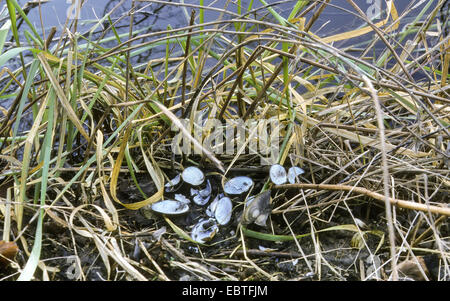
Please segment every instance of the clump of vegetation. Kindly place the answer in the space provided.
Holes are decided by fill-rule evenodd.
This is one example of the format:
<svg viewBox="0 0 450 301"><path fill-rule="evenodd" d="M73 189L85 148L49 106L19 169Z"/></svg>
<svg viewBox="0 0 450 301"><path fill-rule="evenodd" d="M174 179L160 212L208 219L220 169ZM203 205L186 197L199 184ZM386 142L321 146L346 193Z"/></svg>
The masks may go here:
<svg viewBox="0 0 450 301"><path fill-rule="evenodd" d="M201 0L197 4L163 1L133 1L129 13L116 18L122 0L83 34L78 31L78 19L68 19L59 35L36 28L15 0L6 0L0 31L0 67L16 57L17 69L2 68L0 97L9 104L1 107L0 132L0 230L4 242L15 242L19 254L1 261L0 279L14 280L81 279L194 280L272 280L303 279L326 280L449 279L449 248L450 126L448 9L443 1L426 1L417 8L414 0L399 14L392 0L377 19L349 0L352 10L342 9L343 13L358 17L365 26L327 37L312 31L316 22L327 6L339 7L329 1L283 1L272 4L261 0L248 3L226 1L225 8L209 7ZM164 185L188 166L197 166L214 181L213 193L223 192L224 181L236 175L247 175L255 182L251 195L271 189L271 211L266 227L238 222L247 196L234 201L232 222L206 244L197 244L188 236L198 212L179 218L147 213L145 207L167 197ZM261 166L261 154L249 151L249 145L262 139L257 127L242 134L243 146L221 154L197 139L211 137L214 128L251 120L269 120L274 117L279 123L279 149L274 162L286 167L299 166L306 172L298 176L298 183L275 185L269 180L269 166ZM154 31L149 27L135 28L134 18L154 4L172 6L191 18L185 27ZM198 152L178 154L171 148L178 136L186 139ZM288 16L279 14L278 5L292 3ZM350 44L360 36L368 39L359 45ZM207 20L206 13L218 15L214 20ZM149 53L146 60L135 60L140 55ZM127 28L117 27L126 20Z"/></svg>

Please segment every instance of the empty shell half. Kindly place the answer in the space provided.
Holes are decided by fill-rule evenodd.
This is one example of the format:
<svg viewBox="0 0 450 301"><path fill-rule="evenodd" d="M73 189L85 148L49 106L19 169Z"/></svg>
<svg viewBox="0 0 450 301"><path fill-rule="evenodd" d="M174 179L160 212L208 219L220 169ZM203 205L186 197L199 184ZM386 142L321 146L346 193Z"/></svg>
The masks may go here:
<svg viewBox="0 0 450 301"><path fill-rule="evenodd" d="M169 181L169 182L165 184L165 191L168 192L172 192L177 190L181 185L181 177L179 173L177 176L170 180Z"/></svg>
<svg viewBox="0 0 450 301"><path fill-rule="evenodd" d="M204 174L199 168L192 166L185 168L181 175L183 181L189 184L194 186L198 186L202 184L204 182L205 178Z"/></svg>
<svg viewBox="0 0 450 301"><path fill-rule="evenodd" d="M288 180L290 184L295 184L297 181L297 177L305 172L302 168L296 167L290 167L288 171Z"/></svg>
<svg viewBox="0 0 450 301"><path fill-rule="evenodd" d="M253 185L253 181L251 178L244 176L239 176L231 179L224 184L224 191L226 194L233 195L239 195L248 191Z"/></svg>
<svg viewBox="0 0 450 301"><path fill-rule="evenodd" d="M188 204L179 201L171 200L162 200L151 205L151 209L156 212L163 214L170 215L177 215L186 213L189 209L189 208Z"/></svg>
<svg viewBox="0 0 450 301"><path fill-rule="evenodd" d="M271 191L267 190L257 195L250 197L246 202L244 210L241 219L241 223L245 225L255 222L255 224L265 227L267 219L271 212L270 203L270 199Z"/></svg>
<svg viewBox="0 0 450 301"><path fill-rule="evenodd" d="M191 234L191 238L195 241L202 244L210 240L214 237L218 230L218 226L214 218L209 218L207 219L203 219L198 222L194 227Z"/></svg>
<svg viewBox="0 0 450 301"><path fill-rule="evenodd" d="M224 197L224 195L223 193L219 193L214 199L211 203L207 208L205 212L207 216L212 217L214 217L214 213L215 211L219 200Z"/></svg>
<svg viewBox="0 0 450 301"><path fill-rule="evenodd" d="M283 184L287 182L287 176L286 171L284 167L278 164L274 164L276 165L272 165L270 169L270 176L271 180L275 185L279 185Z"/></svg>
<svg viewBox="0 0 450 301"><path fill-rule="evenodd" d="M232 203L230 198L226 197L219 197L219 196L215 198L215 199L210 205L207 210L207 214L210 216L215 218L220 225L226 225L230 221L232 213Z"/></svg>

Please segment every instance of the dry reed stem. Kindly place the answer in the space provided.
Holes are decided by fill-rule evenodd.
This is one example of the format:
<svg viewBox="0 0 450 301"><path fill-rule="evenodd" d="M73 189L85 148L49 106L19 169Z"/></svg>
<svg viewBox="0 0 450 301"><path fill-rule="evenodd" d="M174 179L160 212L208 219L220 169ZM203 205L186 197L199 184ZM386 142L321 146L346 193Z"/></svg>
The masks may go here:
<svg viewBox="0 0 450 301"><path fill-rule="evenodd" d="M385 199L385 196L376 192L367 189L362 187L357 187L348 185L334 184L305 184L301 183L299 184L291 184L277 185L272 189L307 189L322 190L345 191L349 191L362 194L384 203ZM435 214L450 216L450 207L441 207L432 205L428 205L389 197L390 204L401 208L420 211L425 212L429 212Z"/></svg>
<svg viewBox="0 0 450 301"><path fill-rule="evenodd" d="M386 153L387 151L385 139L385 129L384 125L383 114L380 103L377 93L373 87L371 83L364 74L362 77L368 88L373 101L374 101L378 127L379 131L379 136L381 147L382 164L383 178L383 183L384 197L386 216L388 227L390 246L391 257L392 279L396 282L398 279L398 275L395 252L395 236L393 220L391 206L389 199L389 172Z"/></svg>

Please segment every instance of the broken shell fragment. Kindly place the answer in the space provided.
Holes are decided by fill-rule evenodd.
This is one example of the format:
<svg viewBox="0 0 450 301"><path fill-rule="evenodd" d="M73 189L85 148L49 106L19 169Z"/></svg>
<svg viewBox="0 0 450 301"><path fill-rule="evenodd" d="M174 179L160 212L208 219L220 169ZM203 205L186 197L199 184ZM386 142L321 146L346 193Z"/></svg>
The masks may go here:
<svg viewBox="0 0 450 301"><path fill-rule="evenodd" d="M204 182L205 178L204 174L203 173L199 168L192 166L185 168L181 175L183 181L189 184L194 186L198 186L202 184Z"/></svg>
<svg viewBox="0 0 450 301"><path fill-rule="evenodd" d="M224 190L226 194L233 195L239 195L248 191L253 185L253 181L251 178L244 176L239 176L231 179L224 184Z"/></svg>
<svg viewBox="0 0 450 301"><path fill-rule="evenodd" d="M206 212L208 216L213 217L215 218L220 225L225 225L230 221L232 212L232 203L230 198L226 197L224 197L222 193L216 197L212 203L208 207Z"/></svg>
<svg viewBox="0 0 450 301"><path fill-rule="evenodd" d="M210 219L203 219L198 222L194 227L191 234L192 239L197 242L202 244L210 240L214 237L218 230L218 226L213 218L208 218Z"/></svg>
<svg viewBox="0 0 450 301"><path fill-rule="evenodd" d="M271 180L275 185L279 185L283 184L287 182L287 176L286 171L284 167L278 164L274 164L276 165L272 165L270 169L270 176Z"/></svg>
<svg viewBox="0 0 450 301"><path fill-rule="evenodd" d="M245 225L255 222L258 226L266 226L267 219L271 212L270 203L270 197L271 191L267 190L255 196L250 197L246 202L244 210L241 219L241 223Z"/></svg>
<svg viewBox="0 0 450 301"><path fill-rule="evenodd" d="M188 204L190 203L190 201L187 197L182 194L175 194L174 197L175 200L183 203Z"/></svg>
<svg viewBox="0 0 450 301"><path fill-rule="evenodd" d="M186 213L189 209L188 205L179 201L171 200L164 200L155 203L150 206L152 210L161 214L172 215L178 215Z"/></svg>
<svg viewBox="0 0 450 301"><path fill-rule="evenodd" d="M290 167L288 171L288 180L290 184L295 184L297 181L297 177L305 172L302 168L296 167Z"/></svg>
<svg viewBox="0 0 450 301"><path fill-rule="evenodd" d="M198 204L196 205L204 206L209 200L210 199L212 190L211 185L209 180L207 180L207 184L205 189L200 190L192 188L191 189L191 195L193 198L194 203Z"/></svg>
<svg viewBox="0 0 450 301"><path fill-rule="evenodd" d="M181 185L181 177L179 173L176 177L171 180L169 180L169 182L165 184L165 191L168 192L172 192L178 189Z"/></svg>

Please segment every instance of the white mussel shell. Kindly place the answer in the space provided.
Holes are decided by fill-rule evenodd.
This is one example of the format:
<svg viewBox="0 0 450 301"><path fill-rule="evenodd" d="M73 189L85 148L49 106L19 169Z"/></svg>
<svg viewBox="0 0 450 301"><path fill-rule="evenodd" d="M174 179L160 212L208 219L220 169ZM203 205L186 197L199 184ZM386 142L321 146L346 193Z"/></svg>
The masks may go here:
<svg viewBox="0 0 450 301"><path fill-rule="evenodd" d="M226 194L233 195L239 195L248 191L253 185L253 181L251 178L244 176L239 176L231 179L224 184L224 190Z"/></svg>
<svg viewBox="0 0 450 301"><path fill-rule="evenodd" d="M218 230L218 226L214 218L208 218L210 219L205 219L201 220L196 224L192 230L191 237L193 240L199 243L205 243L205 242L210 240L214 237Z"/></svg>
<svg viewBox="0 0 450 301"><path fill-rule="evenodd" d="M262 227L265 227L267 222L267 220L270 214L270 212L262 214L261 214L255 219L254 223Z"/></svg>
<svg viewBox="0 0 450 301"><path fill-rule="evenodd" d="M297 181L297 177L305 172L302 168L296 167L290 167L288 171L288 182L291 184L295 184Z"/></svg>
<svg viewBox="0 0 450 301"><path fill-rule="evenodd" d="M165 191L168 192L172 192L178 189L180 185L181 181L181 177L179 173L176 177L170 180L169 181L169 182L165 184Z"/></svg>
<svg viewBox="0 0 450 301"><path fill-rule="evenodd" d="M220 225L226 225L230 221L232 213L232 204L231 199L227 197L222 197L224 198L219 199L216 206L215 207L214 216L217 221Z"/></svg>
<svg viewBox="0 0 450 301"><path fill-rule="evenodd" d="M217 195L207 208L205 212L207 216L212 217L216 216L215 215L215 211L218 203L220 199L224 197L225 196L221 193Z"/></svg>
<svg viewBox="0 0 450 301"><path fill-rule="evenodd" d="M254 222L258 225L262 226L266 226L266 221L271 212L270 203L270 197L271 191L267 190L253 197L253 196L247 199L244 210L241 219L241 223L246 225Z"/></svg>
<svg viewBox="0 0 450 301"><path fill-rule="evenodd" d="M209 200L210 199L212 190L211 185L209 180L207 180L207 184L205 189L199 190L192 188L191 189L191 195L193 198L194 203L198 204L196 205L204 206Z"/></svg>
<svg viewBox="0 0 450 301"><path fill-rule="evenodd" d="M198 186L202 184L204 182L205 178L204 174L199 168L192 166L185 168L181 175L183 181L189 184L194 186Z"/></svg>
<svg viewBox="0 0 450 301"><path fill-rule="evenodd" d="M172 200L164 200L152 204L151 207L152 210L159 213L169 215L177 215L186 213L189 209L189 206L186 204L178 201Z"/></svg>
<svg viewBox="0 0 450 301"><path fill-rule="evenodd" d="M183 203L188 204L190 203L190 201L187 197L182 194L175 194L174 197L175 200Z"/></svg>
<svg viewBox="0 0 450 301"><path fill-rule="evenodd" d="M272 165L270 169L270 176L271 180L275 185L279 185L283 184L287 182L287 176L286 171L284 167L278 164L274 164L276 165Z"/></svg>

